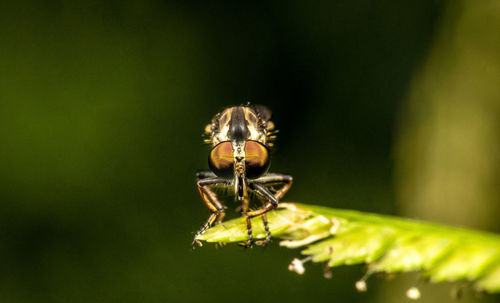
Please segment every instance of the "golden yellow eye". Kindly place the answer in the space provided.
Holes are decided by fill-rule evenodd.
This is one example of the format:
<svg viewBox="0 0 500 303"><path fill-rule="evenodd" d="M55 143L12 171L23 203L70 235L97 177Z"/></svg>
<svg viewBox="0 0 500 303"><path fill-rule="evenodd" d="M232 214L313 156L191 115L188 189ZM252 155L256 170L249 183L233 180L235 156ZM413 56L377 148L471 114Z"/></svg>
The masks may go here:
<svg viewBox="0 0 500 303"><path fill-rule="evenodd" d="M233 150L231 142L222 142L214 147L211 151L209 157L209 167L217 176L222 177L231 177L233 174L234 158L233 154Z"/></svg>
<svg viewBox="0 0 500 303"><path fill-rule="evenodd" d="M258 142L254 141L247 141L245 145L245 155L246 173L247 177L251 178L255 178L265 173L268 169L270 164L270 160L269 153L266 147L262 144Z"/></svg>

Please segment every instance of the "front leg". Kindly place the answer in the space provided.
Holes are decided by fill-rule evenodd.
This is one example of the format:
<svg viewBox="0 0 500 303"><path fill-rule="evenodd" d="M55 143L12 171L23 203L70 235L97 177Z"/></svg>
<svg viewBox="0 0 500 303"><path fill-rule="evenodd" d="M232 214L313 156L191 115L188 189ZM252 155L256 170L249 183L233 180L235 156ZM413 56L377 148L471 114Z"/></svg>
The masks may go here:
<svg viewBox="0 0 500 303"><path fill-rule="evenodd" d="M246 216L246 224L248 235L248 240L240 244L248 249L253 243L253 238L252 231L251 218L258 216L262 216L264 225L266 232L266 241L260 241L256 244L263 245L267 244L270 240L270 233L267 222L267 218L264 214L269 211L277 207L279 202L269 190L268 188L261 184L255 182L255 180L249 183L250 189L254 190L260 198L268 202L261 208L252 211L248 211L248 200L245 199L243 205L243 215Z"/></svg>
<svg viewBox="0 0 500 303"><path fill-rule="evenodd" d="M292 176L283 174L268 173L252 182L264 184L268 186L274 184L285 184L274 194L274 198L279 201L292 185L293 180ZM264 226L266 232L266 236L265 240L261 241L257 241L256 244L263 246L269 243L271 239L271 234L269 228L266 214L262 212L261 216ZM271 198L266 199L265 196L269 196L266 194L261 192L259 196L264 198L263 202L266 203L266 201L272 201ZM277 202L271 202L271 206L264 204L264 209L269 208L265 212L273 208L272 204Z"/></svg>
<svg viewBox="0 0 500 303"><path fill-rule="evenodd" d="M254 182L260 183L266 185L279 184L283 184L283 185L274 195L274 197L278 200L280 200L290 188L293 182L293 178L291 175L276 173L268 173L254 180Z"/></svg>
<svg viewBox="0 0 500 303"><path fill-rule="evenodd" d="M210 188L210 186L217 185L230 185L230 181L226 180L216 177L208 177L208 178L197 181L197 187L200 194L203 200L207 207L211 212L210 216L205 223L196 233L193 242L193 246L195 243L201 246L199 241L195 238L201 234L213 224L216 219L219 224L225 214L225 208L219 200L217 196Z"/></svg>
<svg viewBox="0 0 500 303"><path fill-rule="evenodd" d="M248 211L249 203L248 196L244 196L242 202L242 212L241 210L242 215L246 217L246 227L248 236L248 240L244 242L239 243L239 245L248 248L252 246L254 242L252 228L251 219L252 218L247 215Z"/></svg>
<svg viewBox="0 0 500 303"><path fill-rule="evenodd" d="M204 179L213 178L211 179L218 178L216 175L216 174L209 170L201 170L196 173L196 177L197 181ZM225 215L225 212L221 212L217 217L215 223L216 225L221 223ZM226 180L222 180L227 183L226 185L230 183ZM226 208L223 205L224 209ZM216 185L218 184L213 184Z"/></svg>
<svg viewBox="0 0 500 303"><path fill-rule="evenodd" d="M250 188L255 191L258 195L260 197L266 201L267 201L264 206L258 209L251 211L247 212L246 216L252 218L258 216L259 216L277 207L279 202L275 197L270 191L268 188L261 184L259 183L253 182L250 184Z"/></svg>
<svg viewBox="0 0 500 303"><path fill-rule="evenodd" d="M197 181L202 179L211 178L215 178L217 177L216 174L209 170L199 170L201 171L197 171L196 176Z"/></svg>
<svg viewBox="0 0 500 303"><path fill-rule="evenodd" d="M255 243L259 245L263 246L269 243L271 239L271 234L268 225L267 218L265 214L269 211L276 208L279 202L269 190L268 188L261 184L255 182L250 184L250 188L254 190L260 198L261 198L265 201L267 201L263 207L256 210L247 212L246 217L247 215L247 227L250 219L257 216L261 216L264 226L266 233L266 239L263 241L259 241Z"/></svg>

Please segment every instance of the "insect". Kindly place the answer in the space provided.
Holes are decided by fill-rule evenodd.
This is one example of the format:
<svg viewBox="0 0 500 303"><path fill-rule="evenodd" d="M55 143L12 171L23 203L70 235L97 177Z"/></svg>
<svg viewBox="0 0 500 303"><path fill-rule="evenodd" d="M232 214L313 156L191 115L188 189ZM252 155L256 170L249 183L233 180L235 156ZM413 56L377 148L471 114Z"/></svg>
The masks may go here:
<svg viewBox="0 0 500 303"><path fill-rule="evenodd" d="M246 217L246 226L248 234L248 240L240 244L246 247L251 247L254 243L252 232L251 218L261 216L266 232L266 239L254 242L258 245L266 245L271 239L266 213L278 206L279 201L290 188L293 180L290 175L267 172L270 165L270 154L269 150L273 145L272 141L275 137L274 123L270 121L271 112L268 108L258 105L247 105L227 108L215 116L205 128L207 138L205 142L211 145L208 161L210 170L201 171L196 174L198 191L211 213L204 225L196 232L194 243L201 244L196 237L214 224L221 223L225 215L226 208L214 191L212 187L221 186L232 189L237 200L241 205L241 214ZM263 204L257 209L249 209L249 192L253 192Z"/></svg>

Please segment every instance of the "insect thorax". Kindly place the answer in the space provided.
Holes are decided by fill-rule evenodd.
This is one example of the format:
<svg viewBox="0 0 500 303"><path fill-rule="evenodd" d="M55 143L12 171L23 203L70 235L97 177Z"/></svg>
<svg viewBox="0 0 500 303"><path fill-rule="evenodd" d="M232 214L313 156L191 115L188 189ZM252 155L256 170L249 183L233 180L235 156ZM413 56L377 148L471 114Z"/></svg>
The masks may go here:
<svg viewBox="0 0 500 303"><path fill-rule="evenodd" d="M226 109L219 114L215 116L211 123L207 126L205 130L210 136L209 142L213 147L221 142L229 141L233 142L256 141L261 143L267 146L268 142L267 130L269 121L265 119L259 111L251 107L243 106L239 106L235 107L231 107Z"/></svg>

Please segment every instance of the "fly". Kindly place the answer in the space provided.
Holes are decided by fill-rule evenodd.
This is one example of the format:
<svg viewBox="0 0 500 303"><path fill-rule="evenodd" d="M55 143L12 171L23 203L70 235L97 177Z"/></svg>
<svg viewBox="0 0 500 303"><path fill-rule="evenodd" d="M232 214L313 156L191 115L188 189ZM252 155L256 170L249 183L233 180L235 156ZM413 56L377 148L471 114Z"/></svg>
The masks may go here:
<svg viewBox="0 0 500 303"><path fill-rule="evenodd" d="M284 174L267 172L270 165L270 150L275 135L274 124L270 121L271 113L269 109L263 106L255 105L228 107L213 118L210 124L205 127L205 133L208 138L205 142L211 145L208 161L210 170L201 171L196 174L198 191L211 213L204 225L196 232L194 243L202 244L195 238L214 224L221 223L225 215L225 207L213 190L213 186L223 186L231 188L237 200L241 205L241 214L246 217L246 226L248 234L248 240L241 244L246 247L252 246L254 242L252 231L251 218L261 216L266 232L266 239L254 243L258 245L266 245L271 238L266 215L267 212L276 208L280 200L292 185L292 176ZM262 203L261 207L250 211L248 192L253 191ZM274 190L274 186L280 186L278 190Z"/></svg>

